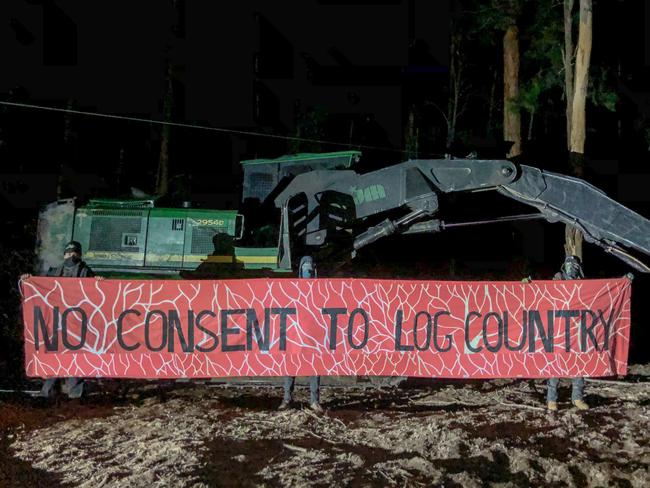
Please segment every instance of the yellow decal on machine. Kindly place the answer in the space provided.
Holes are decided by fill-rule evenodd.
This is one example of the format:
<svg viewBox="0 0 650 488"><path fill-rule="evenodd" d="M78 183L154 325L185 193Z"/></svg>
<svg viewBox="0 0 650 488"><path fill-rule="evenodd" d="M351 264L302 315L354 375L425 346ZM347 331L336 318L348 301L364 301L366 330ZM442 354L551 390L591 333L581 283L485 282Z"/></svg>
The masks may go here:
<svg viewBox="0 0 650 488"><path fill-rule="evenodd" d="M183 262L195 262L218 263L232 263L235 256L229 255L211 255L207 256L201 255L186 255Z"/></svg>
<svg viewBox="0 0 650 488"><path fill-rule="evenodd" d="M236 256L236 261L239 263L245 263L254 264L265 263L263 264L276 263L277 261L277 256Z"/></svg>

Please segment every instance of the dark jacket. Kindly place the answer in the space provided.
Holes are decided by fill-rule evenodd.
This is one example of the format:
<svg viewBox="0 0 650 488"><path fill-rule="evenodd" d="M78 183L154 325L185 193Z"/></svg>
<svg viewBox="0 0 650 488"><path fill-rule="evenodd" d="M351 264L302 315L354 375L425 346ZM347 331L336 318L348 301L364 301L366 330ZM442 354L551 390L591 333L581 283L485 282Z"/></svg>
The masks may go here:
<svg viewBox="0 0 650 488"><path fill-rule="evenodd" d="M78 277L82 278L89 277L94 277L95 275L91 268L83 261L79 261L75 266L71 267L66 267L62 265L58 267L53 267L48 270L47 276L56 277Z"/></svg>

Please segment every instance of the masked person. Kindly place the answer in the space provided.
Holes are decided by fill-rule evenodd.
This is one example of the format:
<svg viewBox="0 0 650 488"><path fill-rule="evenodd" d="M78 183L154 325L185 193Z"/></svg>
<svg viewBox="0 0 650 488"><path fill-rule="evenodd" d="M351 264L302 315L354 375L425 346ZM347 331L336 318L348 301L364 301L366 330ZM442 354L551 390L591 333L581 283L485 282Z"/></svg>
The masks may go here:
<svg viewBox="0 0 650 488"><path fill-rule="evenodd" d="M560 271L554 275L553 280L575 280L584 278L584 274L580 258L576 256L567 256ZM572 402L575 407L581 410L586 410L590 407L584 402L583 398L584 384L585 382L583 377L577 377L572 379ZM554 412L558 410L557 400L558 398L558 390L559 378L549 378L547 384L547 407L549 411Z"/></svg>
<svg viewBox="0 0 650 488"><path fill-rule="evenodd" d="M320 376L309 376L310 398L310 409L318 413L322 413L323 409L320 405L320 397L319 393L320 383ZM284 410L289 409L293 401L293 395L295 383L295 377L284 377L284 393L283 400L278 410ZM304 256L301 260L299 266L299 278L315 278L317 274L313 259L309 256Z"/></svg>
<svg viewBox="0 0 650 488"><path fill-rule="evenodd" d="M80 243L76 241L71 241L66 244L63 254L63 264L57 267L51 267L46 276L57 277L75 277L80 278L93 277L97 280L103 280L103 277L96 276L92 270L82 259L82 248ZM62 387L62 391L67 394L69 398L80 398L83 393L83 379L68 377ZM50 398L53 396L58 378L48 378L44 383L38 397ZM25 280L32 276L29 274L23 274L20 279Z"/></svg>

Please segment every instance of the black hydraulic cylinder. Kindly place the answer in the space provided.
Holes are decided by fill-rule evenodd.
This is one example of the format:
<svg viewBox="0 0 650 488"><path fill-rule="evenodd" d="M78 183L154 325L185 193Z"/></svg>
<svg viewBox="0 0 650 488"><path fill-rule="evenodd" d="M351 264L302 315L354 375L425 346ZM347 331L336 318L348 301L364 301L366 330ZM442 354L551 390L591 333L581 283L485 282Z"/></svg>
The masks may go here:
<svg viewBox="0 0 650 488"><path fill-rule="evenodd" d="M390 220L388 219L373 227L372 227L355 238L353 245L354 249L357 250L367 245L372 243L381 238L393 234L397 230L397 226Z"/></svg>

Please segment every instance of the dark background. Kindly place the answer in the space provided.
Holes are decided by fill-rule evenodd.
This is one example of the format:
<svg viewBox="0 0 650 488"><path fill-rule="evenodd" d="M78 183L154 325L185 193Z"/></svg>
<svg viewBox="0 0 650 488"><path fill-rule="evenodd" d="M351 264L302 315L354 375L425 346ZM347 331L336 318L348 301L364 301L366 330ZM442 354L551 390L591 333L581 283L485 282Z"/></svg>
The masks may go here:
<svg viewBox="0 0 650 488"><path fill-rule="evenodd" d="M262 157L270 158L297 151L331 151L362 147L361 170L371 170L407 159L405 138L410 112L416 111L420 157L462 156L475 149L480 157L505 157L498 130L485 131L486 96L501 62L500 40L492 46L472 44L465 51L472 88L467 111L459 122L459 138L452 150L446 149L444 121L429 101L445 108L449 89L449 42L451 21L472 14L461 1L394 0L374 1L305 0L298 2L178 0L92 1L3 0L0 4L0 100L162 121L168 68L172 66L173 122L267 134L305 137L332 142L304 143L191 128L171 127L169 153L173 193L206 208L238 208L241 189L240 160ZM0 105L0 202L3 212L0 330L0 367L19 377L20 352L17 275L30 269L38 207L55 199L60 176L63 197L126 196L132 186L152 194L160 151L161 126L152 123L97 118ZM650 162L647 131L650 126L648 23L650 9L647 1L595 1L592 63L610 67L617 100L614 112L588 105L585 178L640 214L650 217ZM563 258L563 225L532 222L453 230L438 236L388 239L363 252L350 275L486 279L550 278ZM522 162L568 174L563 106L547 106L531 139L524 142ZM528 211L496 195L450 198L440 210L443 220L468 220ZM634 285L632 360L648 360L644 303L649 289L648 279L638 275ZM585 243L585 269L588 277L619 276L631 270L626 265Z"/></svg>

